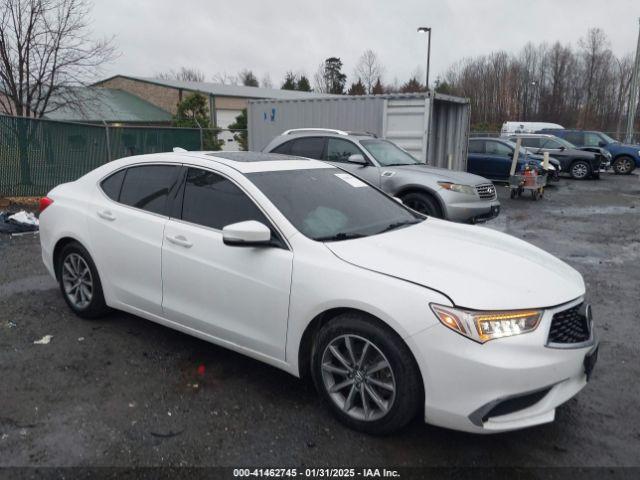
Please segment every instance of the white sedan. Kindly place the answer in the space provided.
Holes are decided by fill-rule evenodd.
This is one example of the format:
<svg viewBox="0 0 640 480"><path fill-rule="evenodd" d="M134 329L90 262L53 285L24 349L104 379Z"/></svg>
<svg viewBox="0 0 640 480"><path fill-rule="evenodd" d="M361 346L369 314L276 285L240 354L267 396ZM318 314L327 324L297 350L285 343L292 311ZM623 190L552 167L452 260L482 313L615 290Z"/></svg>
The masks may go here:
<svg viewBox="0 0 640 480"><path fill-rule="evenodd" d="M57 280L66 303L80 317L91 318L106 314L110 308L125 311L258 359L297 376L311 375L319 392L336 416L349 426L369 433L385 433L398 429L420 413L428 423L471 432L493 432L517 429L553 421L556 407L583 389L597 357L597 344L581 275L563 262L524 241L481 227L456 224L419 215L363 181L323 162L279 155L244 152L176 152L123 158L100 167L76 181L55 187L41 202L40 234L44 264ZM512 272L531 281L514 283Z"/></svg>

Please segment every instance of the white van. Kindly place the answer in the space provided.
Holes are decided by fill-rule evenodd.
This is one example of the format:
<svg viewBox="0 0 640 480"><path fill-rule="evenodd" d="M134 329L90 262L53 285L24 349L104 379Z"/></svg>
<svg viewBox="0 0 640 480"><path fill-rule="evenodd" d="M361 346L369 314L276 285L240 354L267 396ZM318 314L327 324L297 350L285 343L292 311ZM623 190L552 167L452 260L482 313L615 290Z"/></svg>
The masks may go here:
<svg viewBox="0 0 640 480"><path fill-rule="evenodd" d="M527 133L534 133L538 131L546 128L553 129L564 129L564 127L558 124L545 122L522 122L508 121L503 123L501 130L501 135Z"/></svg>

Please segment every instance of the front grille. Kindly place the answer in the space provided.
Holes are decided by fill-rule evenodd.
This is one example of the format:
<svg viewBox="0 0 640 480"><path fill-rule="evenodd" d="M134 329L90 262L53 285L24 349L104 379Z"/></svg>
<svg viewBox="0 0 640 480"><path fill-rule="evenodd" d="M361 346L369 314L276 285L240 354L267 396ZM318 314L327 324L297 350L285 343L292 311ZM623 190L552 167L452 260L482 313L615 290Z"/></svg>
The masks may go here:
<svg viewBox="0 0 640 480"><path fill-rule="evenodd" d="M589 340L590 336L590 324L582 304L554 314L551 325L548 339L548 343L552 343L569 344L585 342Z"/></svg>
<svg viewBox="0 0 640 480"><path fill-rule="evenodd" d="M481 199L487 200L491 200L496 198L496 190L494 184L483 184L475 187L478 194Z"/></svg>

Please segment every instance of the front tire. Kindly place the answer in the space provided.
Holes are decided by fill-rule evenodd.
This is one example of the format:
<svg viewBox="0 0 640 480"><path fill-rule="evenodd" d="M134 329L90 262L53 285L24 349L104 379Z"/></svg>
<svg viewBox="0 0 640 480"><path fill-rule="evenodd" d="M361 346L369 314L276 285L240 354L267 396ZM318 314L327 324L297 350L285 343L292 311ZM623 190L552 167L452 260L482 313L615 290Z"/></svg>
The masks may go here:
<svg viewBox="0 0 640 480"><path fill-rule="evenodd" d="M402 196L401 199L404 205L416 211L425 215L437 218L443 218L443 214L437 201L431 195L420 192L412 192Z"/></svg>
<svg viewBox="0 0 640 480"><path fill-rule="evenodd" d="M56 274L62 295L70 309L77 315L83 318L97 318L105 315L110 311L105 301L99 276L93 260L86 249L80 243L72 242L64 246L56 260Z"/></svg>
<svg viewBox="0 0 640 480"><path fill-rule="evenodd" d="M423 402L423 394L421 377L413 356L404 342L391 329L379 325L365 314L345 313L334 318L319 331L315 339L311 354L312 377L317 390L334 415L343 423L353 429L372 434L388 434L403 427L416 416Z"/></svg>
<svg viewBox="0 0 640 480"><path fill-rule="evenodd" d="M631 157L627 156L621 156L615 159L612 166L615 174L621 174L627 175L631 173L635 168L635 162Z"/></svg>
<svg viewBox="0 0 640 480"><path fill-rule="evenodd" d="M582 180L587 178L591 173L591 169L589 163L585 161L579 160L572 163L570 167L570 173L571 177L578 180Z"/></svg>

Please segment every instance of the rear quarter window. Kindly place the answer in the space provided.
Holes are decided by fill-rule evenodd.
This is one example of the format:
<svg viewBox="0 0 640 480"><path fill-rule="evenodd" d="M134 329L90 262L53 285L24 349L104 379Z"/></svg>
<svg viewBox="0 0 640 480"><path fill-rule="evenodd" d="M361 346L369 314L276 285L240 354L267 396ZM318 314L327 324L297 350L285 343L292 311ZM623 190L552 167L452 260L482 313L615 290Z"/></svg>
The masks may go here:
<svg viewBox="0 0 640 480"><path fill-rule="evenodd" d="M282 144L271 150L271 153L275 153L288 155L291 149L291 145L292 143L293 142L289 141Z"/></svg>
<svg viewBox="0 0 640 480"><path fill-rule="evenodd" d="M101 189L110 199L115 201L119 201L120 192L123 180L125 176L126 169L122 169L106 178L101 183Z"/></svg>

